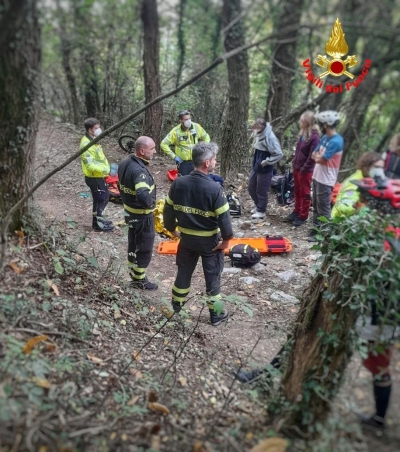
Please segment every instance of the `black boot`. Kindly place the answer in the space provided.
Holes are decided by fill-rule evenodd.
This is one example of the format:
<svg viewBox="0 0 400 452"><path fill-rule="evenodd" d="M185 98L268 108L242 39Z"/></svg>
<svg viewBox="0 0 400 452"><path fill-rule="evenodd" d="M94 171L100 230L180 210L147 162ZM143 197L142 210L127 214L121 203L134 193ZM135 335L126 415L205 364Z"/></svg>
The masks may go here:
<svg viewBox="0 0 400 452"><path fill-rule="evenodd" d="M290 223L295 221L298 217L298 213L294 212L292 212L292 213L282 219L283 222L288 222Z"/></svg>
<svg viewBox="0 0 400 452"><path fill-rule="evenodd" d="M147 277L144 278L140 280L134 279L133 278L131 283L130 284L131 287L140 289L145 290L153 291L158 289L158 285L155 283L149 281Z"/></svg>
<svg viewBox="0 0 400 452"><path fill-rule="evenodd" d="M255 369L253 370L248 372L244 371L240 371L235 373L235 378L241 382L244 383L250 383L252 382L265 372L265 369Z"/></svg>
<svg viewBox="0 0 400 452"><path fill-rule="evenodd" d="M220 314L221 315L217 315L213 309L211 309L209 310L210 314L210 319L211 323L213 326L217 326L221 324L223 322L227 321L229 316L229 312L227 310L223 310Z"/></svg>
<svg viewBox="0 0 400 452"><path fill-rule="evenodd" d="M172 305L173 310L175 313L179 313L181 310L184 304L174 300L173 299L171 303Z"/></svg>

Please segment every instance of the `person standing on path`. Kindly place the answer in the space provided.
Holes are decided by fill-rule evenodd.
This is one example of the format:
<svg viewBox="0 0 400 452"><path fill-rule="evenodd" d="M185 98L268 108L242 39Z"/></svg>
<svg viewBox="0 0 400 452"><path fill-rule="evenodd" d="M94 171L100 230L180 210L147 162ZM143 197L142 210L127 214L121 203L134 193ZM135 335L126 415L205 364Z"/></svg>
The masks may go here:
<svg viewBox="0 0 400 452"><path fill-rule="evenodd" d="M315 166L315 162L311 157L320 140L320 133L318 125L316 124L314 114L310 111L306 111L301 116L299 120L300 131L296 147L296 151L293 161L293 167L295 203L293 212L282 220L291 223L297 227L305 223L308 218L311 202L311 184L313 172Z"/></svg>
<svg viewBox="0 0 400 452"><path fill-rule="evenodd" d="M110 172L110 166L105 156L101 145L97 143L91 147L80 156L81 160L82 170L85 177L85 182L90 189L93 198L92 219L92 227L95 232L110 232L114 230L114 226L111 221L107 220L103 217L103 213L109 201L109 193L105 178ZM82 138L80 142L80 149L87 145L96 137L102 133L99 120L95 118L87 118L84 123L86 133Z"/></svg>
<svg viewBox="0 0 400 452"><path fill-rule="evenodd" d="M253 145L254 149L254 154L249 178L248 189L250 195L255 205L251 212L251 219L261 219L265 217L268 201L268 193L271 183L273 172L273 167L283 156L281 146L277 138L273 132L271 125L262 118L258 118L252 126L255 136L255 140Z"/></svg>
<svg viewBox="0 0 400 452"><path fill-rule="evenodd" d="M161 148L168 156L174 160L177 165L179 176L188 175L194 168L192 157L192 149L197 143L202 141L207 143L210 142L210 137L200 124L191 121L191 112L188 110L181 110L178 114L180 124L173 128L167 136L162 141ZM174 152L171 150L170 146L174 146Z"/></svg>
<svg viewBox="0 0 400 452"><path fill-rule="evenodd" d="M153 213L156 203L156 189L153 177L148 169L149 163L156 151L155 143L151 137L141 136L135 141L135 154L123 160L119 166L118 171L121 195L125 212L125 222L129 225L128 238L128 268L132 280L131 285L136 288L146 290L156 290L158 285L148 280L146 273L147 268L151 260L155 236L154 219Z"/></svg>
<svg viewBox="0 0 400 452"><path fill-rule="evenodd" d="M164 209L164 224L167 230L180 238L176 260L178 271L172 290L172 305L174 312L179 313L185 303L190 290L192 276L200 256L201 258L206 285L207 303L209 309L211 325L217 326L228 319L228 311L224 310L218 314L214 308L214 302L220 299L220 279L224 264L224 251L228 246L233 233L230 217L229 204L220 184L210 179L209 174L215 169L218 146L214 143L202 143L197 144L193 149L193 160L195 168L189 176L177 178L171 185Z"/></svg>

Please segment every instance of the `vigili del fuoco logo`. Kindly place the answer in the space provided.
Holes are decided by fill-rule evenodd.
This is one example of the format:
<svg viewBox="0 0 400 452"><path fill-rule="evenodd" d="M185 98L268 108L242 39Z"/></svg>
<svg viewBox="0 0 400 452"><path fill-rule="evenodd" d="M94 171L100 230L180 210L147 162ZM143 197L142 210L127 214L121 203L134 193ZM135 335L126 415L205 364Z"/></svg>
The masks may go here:
<svg viewBox="0 0 400 452"><path fill-rule="evenodd" d="M329 59L326 55L318 55L317 59L314 63L326 70L317 76L312 71L310 59L304 60L303 65L306 69L305 73L307 80L314 84L321 89L324 85L323 78L329 74L336 77L343 75L347 76L351 81L338 85L328 84L324 87L327 92L340 93L345 89L349 92L351 88L356 88L365 78L371 65L371 60L366 59L361 74L357 77L346 69L352 69L358 62L356 55L347 56L345 60L342 59L349 51L339 19L337 18L332 29L331 36L327 42L325 48L326 53L333 58Z"/></svg>

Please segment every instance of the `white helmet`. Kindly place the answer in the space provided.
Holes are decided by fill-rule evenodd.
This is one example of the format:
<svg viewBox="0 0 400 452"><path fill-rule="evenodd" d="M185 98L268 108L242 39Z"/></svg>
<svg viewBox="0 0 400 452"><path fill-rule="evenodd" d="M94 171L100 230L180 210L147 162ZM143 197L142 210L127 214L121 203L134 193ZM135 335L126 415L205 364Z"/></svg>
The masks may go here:
<svg viewBox="0 0 400 452"><path fill-rule="evenodd" d="M340 117L338 112L330 110L328 110L316 114L315 117L316 120L321 123L325 123L332 127L335 127L340 121Z"/></svg>

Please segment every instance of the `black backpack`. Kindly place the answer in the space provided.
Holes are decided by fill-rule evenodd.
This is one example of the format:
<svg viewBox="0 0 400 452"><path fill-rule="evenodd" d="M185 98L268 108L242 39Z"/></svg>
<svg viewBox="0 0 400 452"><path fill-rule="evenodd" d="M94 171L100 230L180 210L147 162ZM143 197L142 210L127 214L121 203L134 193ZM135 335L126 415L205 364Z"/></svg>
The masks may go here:
<svg viewBox="0 0 400 452"><path fill-rule="evenodd" d="M279 205L288 205L294 203L294 179L292 171L286 171L285 175L275 175L272 177L271 186L277 197L277 201Z"/></svg>
<svg viewBox="0 0 400 452"><path fill-rule="evenodd" d="M240 201L236 193L232 192L228 192L226 196L229 206L230 215L236 217L240 217L241 215L241 206Z"/></svg>
<svg viewBox="0 0 400 452"><path fill-rule="evenodd" d="M238 244L233 246L230 250L228 255L231 260L232 267L251 267L261 261L261 255L259 251L251 246L247 244Z"/></svg>

